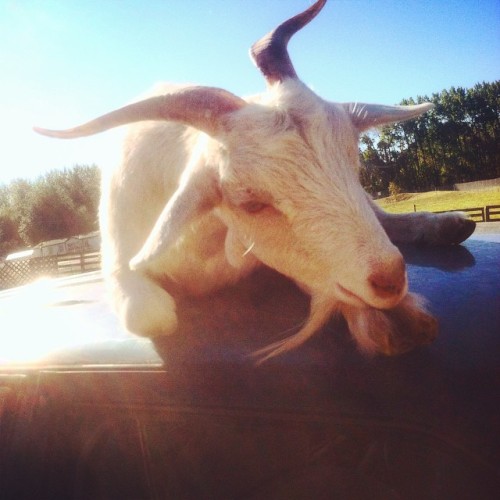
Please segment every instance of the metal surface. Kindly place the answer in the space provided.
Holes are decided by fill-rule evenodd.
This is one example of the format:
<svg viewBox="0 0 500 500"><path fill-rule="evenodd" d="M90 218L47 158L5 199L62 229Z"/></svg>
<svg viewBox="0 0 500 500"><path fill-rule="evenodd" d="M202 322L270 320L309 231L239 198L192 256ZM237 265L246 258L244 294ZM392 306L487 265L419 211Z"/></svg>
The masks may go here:
<svg viewBox="0 0 500 500"><path fill-rule="evenodd" d="M109 365L120 366L128 365L137 366L161 366L162 363L149 340L140 338L122 329L107 303L103 281L100 273L89 273L72 277L52 280L40 280L33 284L0 293L0 370L37 369L58 366L62 367L105 366Z"/></svg>
<svg viewBox="0 0 500 500"><path fill-rule="evenodd" d="M180 334L151 342L123 331L107 307L100 277L92 275L6 292L0 295L0 416L0 478L12 498L29 497L40 491L57 498L495 498L500 486L500 244L483 235L455 248L402 248L408 263L410 289L428 298L430 308L440 321L440 335L434 343L398 357L365 357L356 350L342 320L334 319L303 347L257 367L249 354L295 325L307 312L307 301L293 285L272 273L264 272L236 288L203 300L179 300Z"/></svg>

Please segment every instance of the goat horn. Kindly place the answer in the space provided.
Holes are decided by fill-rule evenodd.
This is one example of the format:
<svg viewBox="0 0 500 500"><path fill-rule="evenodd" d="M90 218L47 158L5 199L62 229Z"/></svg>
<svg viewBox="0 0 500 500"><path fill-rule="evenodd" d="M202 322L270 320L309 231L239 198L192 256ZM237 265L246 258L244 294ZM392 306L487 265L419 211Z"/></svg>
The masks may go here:
<svg viewBox="0 0 500 500"><path fill-rule="evenodd" d="M293 35L307 24L321 11L327 0L319 0L303 12L289 19L281 24L275 29L256 42L251 48L250 53L253 60L257 66L261 71L269 84L280 82L287 78L297 79L298 78L289 56L287 49L287 45L290 39Z"/></svg>
<svg viewBox="0 0 500 500"><path fill-rule="evenodd" d="M247 104L244 100L222 89L207 87L190 87L173 93L149 98L126 106L113 111L77 127L64 130L52 130L34 127L36 132L47 136L66 139L82 137L99 133L109 129L130 123L148 120L156 120L177 121L204 131L211 135L215 135L220 130L220 118L224 115L242 108Z"/></svg>

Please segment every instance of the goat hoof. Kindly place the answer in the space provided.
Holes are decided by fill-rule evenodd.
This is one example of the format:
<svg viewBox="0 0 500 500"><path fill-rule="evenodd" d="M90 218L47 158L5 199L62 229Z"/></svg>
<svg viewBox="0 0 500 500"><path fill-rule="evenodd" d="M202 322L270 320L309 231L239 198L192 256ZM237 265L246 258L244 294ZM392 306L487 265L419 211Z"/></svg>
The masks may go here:
<svg viewBox="0 0 500 500"><path fill-rule="evenodd" d="M127 298L120 308L119 313L125 328L132 333L151 338L163 335L168 335L174 332L177 328L178 321L175 309L175 303L171 296L162 290L151 288L148 293Z"/></svg>
<svg viewBox="0 0 500 500"><path fill-rule="evenodd" d="M417 347L431 343L436 337L438 333L438 321L425 310L425 302L423 298L410 292L394 309L379 310L372 308L357 308L352 306L342 305L342 312L348 324L349 328L361 351L368 354L380 353L389 356L393 356L407 352Z"/></svg>
<svg viewBox="0 0 500 500"><path fill-rule="evenodd" d="M475 221L472 220L462 213L458 212L453 212L440 215L443 219L440 225L437 244L454 245L459 244L464 241L474 232L476 225Z"/></svg>
<svg viewBox="0 0 500 500"><path fill-rule="evenodd" d="M395 328L378 335L378 338L372 338L378 351L383 354L389 356L393 356L409 352L417 347L429 344L433 342L437 336L438 332L438 321L431 315L423 311L418 311L418 314L414 315L411 321L407 321L403 316L397 313L393 315L392 321Z"/></svg>
<svg viewBox="0 0 500 500"><path fill-rule="evenodd" d="M476 226L476 222L459 213L454 213L453 216L443 222L440 233L441 238L445 244L458 244L466 240L474 231Z"/></svg>
<svg viewBox="0 0 500 500"><path fill-rule="evenodd" d="M379 352L388 356L394 356L408 352L420 346L430 344L436 338L438 331L438 323L436 319L431 316L428 316L427 320L423 322L422 329L411 332L399 332L386 336L384 342L378 343Z"/></svg>

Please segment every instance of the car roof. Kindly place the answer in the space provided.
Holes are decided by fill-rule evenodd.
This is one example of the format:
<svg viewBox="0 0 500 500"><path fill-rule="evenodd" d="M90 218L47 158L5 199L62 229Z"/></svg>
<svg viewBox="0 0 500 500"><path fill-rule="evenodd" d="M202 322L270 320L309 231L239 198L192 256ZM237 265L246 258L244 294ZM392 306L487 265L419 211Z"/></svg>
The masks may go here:
<svg viewBox="0 0 500 500"><path fill-rule="evenodd" d="M57 279L41 279L28 285L0 292L0 314L2 329L0 336L0 370L12 370L45 369L50 367L85 368L100 366L161 366L162 362L150 341L133 335L121 327L108 305L103 279L100 271Z"/></svg>
<svg viewBox="0 0 500 500"><path fill-rule="evenodd" d="M101 274L96 272L66 278L41 280L26 286L0 292L0 314L2 329L0 336L0 369L63 367L129 366L134 367L161 367L165 362L154 343L148 339L131 334L122 327L108 305L105 288ZM410 290L421 294L427 299L430 309L440 320L440 335L433 345L416 350L420 353L439 358L442 363L456 362L464 366L479 364L484 367L496 364L500 346L496 341L500 326L499 318L500 244L495 241L496 235L481 234L460 246L432 248L407 246L402 248L408 267ZM206 312L206 317L188 328L188 336L195 337L200 353L192 352L193 357L218 356L225 358L238 355L235 340L238 336L231 328L243 330L237 318L219 328L212 319L216 311L210 304L187 303L188 314L201 316ZM255 337L255 344L248 347L258 349L260 342L271 342L286 324L277 323L277 316L286 314L281 303L277 303L277 311L271 311L270 288L277 294L294 294L280 282L275 283L266 276L261 283L253 284L252 308L259 293L267 298L269 319L259 332L258 318L253 323L245 317L245 325ZM294 297L290 307L303 313L308 304ZM290 353L288 359L304 358L302 362L307 363L307 355L299 349L298 353ZM239 312L235 298L231 293L230 309L234 317ZM361 357L350 345L346 352L355 358ZM326 330L330 331L343 328L334 322ZM220 343L227 339L227 353Z"/></svg>
<svg viewBox="0 0 500 500"><path fill-rule="evenodd" d="M122 328L108 305L102 276L98 273L41 282L0 293L0 378L21 375L38 384L57 387L85 399L105 394L106 402L133 402L153 407L169 406L218 408L222 411L243 411L245 415L275 414L277 418L286 418L341 422L345 425L386 425L391 433L411 431L446 444L447 449L461 450L471 462L490 468L500 460L500 434L497 429L500 403L500 242L481 237L459 246L431 248L407 246L402 248L408 267L410 290L423 295L440 323L440 333L433 343L396 357L367 357L358 352L342 319L336 318L300 348L256 366L252 353L284 333L308 313L308 301L295 286L281 276L265 269L237 286L203 299L178 299L180 331L173 335L152 340L133 335Z"/></svg>

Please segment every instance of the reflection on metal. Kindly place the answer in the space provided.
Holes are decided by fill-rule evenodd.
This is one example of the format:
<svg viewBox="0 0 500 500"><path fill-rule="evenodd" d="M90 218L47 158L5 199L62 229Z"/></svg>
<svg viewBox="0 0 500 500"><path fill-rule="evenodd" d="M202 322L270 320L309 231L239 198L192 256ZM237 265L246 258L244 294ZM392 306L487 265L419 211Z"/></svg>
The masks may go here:
<svg viewBox="0 0 500 500"><path fill-rule="evenodd" d="M99 273L90 273L72 278L56 279L41 279L29 285L0 293L0 319L1 323L0 346L0 366L14 366L43 363L68 365L69 364L127 364L131 362L148 365L161 365L161 361L156 354L148 339L139 339L119 327L116 319L107 306L102 280ZM106 354L100 360L99 349ZM120 359L119 352L125 359Z"/></svg>

